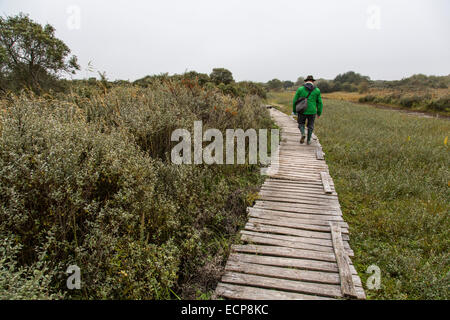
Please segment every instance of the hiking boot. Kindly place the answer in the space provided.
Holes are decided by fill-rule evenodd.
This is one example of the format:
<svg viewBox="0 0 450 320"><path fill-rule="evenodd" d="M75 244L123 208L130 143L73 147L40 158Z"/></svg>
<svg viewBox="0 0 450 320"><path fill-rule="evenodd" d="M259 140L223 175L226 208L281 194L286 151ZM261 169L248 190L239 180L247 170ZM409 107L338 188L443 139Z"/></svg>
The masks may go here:
<svg viewBox="0 0 450 320"><path fill-rule="evenodd" d="M300 144L303 144L305 141L305 137L306 136L302 135L300 140Z"/></svg>
<svg viewBox="0 0 450 320"><path fill-rule="evenodd" d="M305 126L303 125L299 125L299 128L301 133L301 137L300 144L303 144L305 141Z"/></svg>
<svg viewBox="0 0 450 320"><path fill-rule="evenodd" d="M307 144L310 145L311 145L311 143L312 131L308 130L307 137Z"/></svg>

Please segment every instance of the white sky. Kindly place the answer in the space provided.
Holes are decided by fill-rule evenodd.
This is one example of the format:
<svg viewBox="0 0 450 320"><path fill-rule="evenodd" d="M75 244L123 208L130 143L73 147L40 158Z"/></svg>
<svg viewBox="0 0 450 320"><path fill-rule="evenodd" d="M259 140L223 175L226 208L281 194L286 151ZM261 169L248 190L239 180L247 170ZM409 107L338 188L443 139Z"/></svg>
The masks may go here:
<svg viewBox="0 0 450 320"><path fill-rule="evenodd" d="M78 79L96 75L85 70L90 60L97 71L105 71L109 80L124 79L134 80L149 74L170 73L181 73L192 70L209 74L214 67L224 67L232 71L236 80L267 81L274 78L296 81L297 77L312 74L317 78L334 78L337 74L352 70L376 79L399 79L418 73L441 75L450 74L450 0L444 0L275 0L162 0L27 0L0 0L0 14L4 16L25 12L36 22L53 24L57 31L57 36L67 44L78 58L83 70L77 74ZM72 5L80 10L79 28L76 28L76 11L69 11ZM370 11L371 5L380 9L380 20L376 19L376 11Z"/></svg>

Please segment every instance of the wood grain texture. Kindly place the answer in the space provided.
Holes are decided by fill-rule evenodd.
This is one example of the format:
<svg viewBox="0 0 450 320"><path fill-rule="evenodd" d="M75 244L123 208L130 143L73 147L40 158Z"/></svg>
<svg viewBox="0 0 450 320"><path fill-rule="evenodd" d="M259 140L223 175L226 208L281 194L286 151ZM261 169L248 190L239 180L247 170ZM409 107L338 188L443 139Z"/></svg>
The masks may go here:
<svg viewBox="0 0 450 320"><path fill-rule="evenodd" d="M280 157L270 165L267 179L263 184L253 207L247 208L248 220L243 230L240 231L242 244L232 246L222 278L217 286L215 295L229 299L270 300L276 299L289 300L314 300L338 298L351 298L366 299L360 278L349 257L354 254L349 245L350 227L344 220L336 191L326 163L320 142L314 134L312 145L299 144L300 135L295 121L272 107L270 113L281 129Z"/></svg>
<svg viewBox="0 0 450 320"><path fill-rule="evenodd" d="M328 181L327 173L325 172L321 172L320 174L323 186L324 192L327 194L331 194L332 192L332 191L329 180Z"/></svg>
<svg viewBox="0 0 450 320"><path fill-rule="evenodd" d="M341 290L342 294L346 297L357 298L355 288L351 274L349 264L348 262L349 260L345 252L342 241L340 226L337 225L330 222L332 238L333 247L335 252L335 256L339 271L341 286Z"/></svg>

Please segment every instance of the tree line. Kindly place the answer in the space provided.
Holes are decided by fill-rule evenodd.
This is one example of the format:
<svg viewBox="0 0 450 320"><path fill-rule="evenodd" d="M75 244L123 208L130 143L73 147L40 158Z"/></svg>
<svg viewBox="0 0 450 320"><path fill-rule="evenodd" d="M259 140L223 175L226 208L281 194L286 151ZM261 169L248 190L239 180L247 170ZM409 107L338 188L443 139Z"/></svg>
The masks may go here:
<svg viewBox="0 0 450 320"><path fill-rule="evenodd" d="M383 89L428 89L447 89L450 84L450 75L444 76L427 76L422 74L418 74L399 80L388 81L386 80L371 80L369 76L362 75L353 71L349 71L338 75L333 79L329 80L321 78L315 84L320 88L321 92L326 93L341 91L367 93L370 88ZM281 90L295 90L304 83L304 77L299 77L295 83L288 80L284 81L277 79L272 79L265 84L268 90L280 91Z"/></svg>

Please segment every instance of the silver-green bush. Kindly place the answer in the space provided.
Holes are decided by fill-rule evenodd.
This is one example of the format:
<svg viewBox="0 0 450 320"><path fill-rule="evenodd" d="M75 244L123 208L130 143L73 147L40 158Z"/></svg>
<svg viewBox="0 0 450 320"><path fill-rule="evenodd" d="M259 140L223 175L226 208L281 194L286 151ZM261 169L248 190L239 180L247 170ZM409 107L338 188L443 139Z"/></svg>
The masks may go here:
<svg viewBox="0 0 450 320"><path fill-rule="evenodd" d="M183 82L170 81L145 88L119 88L87 98L74 93L57 97L36 98L23 95L0 103L0 238L9 239L8 247L1 252L2 266L0 278L0 296L7 298L38 298L45 299L62 297L88 299L170 299L172 291L184 295L186 286L207 260L227 251L227 242L220 239L231 239L245 216L245 200L253 185L261 181L256 166L176 166L167 161L171 148L170 135L175 128L192 129L194 120L203 120L205 128L258 128L271 126L267 112L255 97L236 99L222 95L217 89L205 90L193 81ZM81 267L82 290L67 290L65 270L71 264ZM200 290L208 290L211 284L205 284Z"/></svg>

